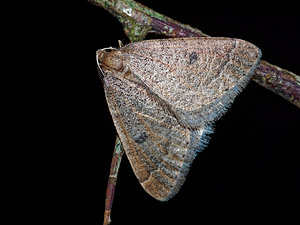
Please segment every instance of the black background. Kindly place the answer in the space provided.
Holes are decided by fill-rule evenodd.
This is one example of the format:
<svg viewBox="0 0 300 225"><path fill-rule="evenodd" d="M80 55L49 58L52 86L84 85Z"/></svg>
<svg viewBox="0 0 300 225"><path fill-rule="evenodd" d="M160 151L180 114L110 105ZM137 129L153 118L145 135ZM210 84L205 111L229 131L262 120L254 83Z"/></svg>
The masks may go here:
<svg viewBox="0 0 300 225"><path fill-rule="evenodd" d="M238 97L228 113L217 122L208 147L196 157L186 181L177 195L167 202L159 202L147 194L139 184L125 155L121 164L112 212L112 224L248 224L265 223L300 224L299 213L296 208L299 204L299 109L282 98L251 81L247 87ZM47 27L46 39L40 45L48 51L43 53L47 58L43 63L40 73L39 87L45 95L39 100L43 106L39 119L40 152L37 156L39 164L36 169L36 192L38 196L37 213L40 224L90 224L102 224L103 218L106 186L114 144L116 132L107 107L102 85L97 72L95 58L95 50L111 46L117 47L119 39L125 44L129 42L116 18L104 10L83 0L53 3L50 12L48 6L39 7L41 11L47 12L50 20L41 26ZM246 2L233 5L201 4L197 1L187 0L182 4L177 1L139 1L157 11L179 21L195 27L212 36L234 37L244 39L257 45L262 51L264 60L300 75L299 57L300 47L299 18L298 6L272 5L250 5Z"/></svg>

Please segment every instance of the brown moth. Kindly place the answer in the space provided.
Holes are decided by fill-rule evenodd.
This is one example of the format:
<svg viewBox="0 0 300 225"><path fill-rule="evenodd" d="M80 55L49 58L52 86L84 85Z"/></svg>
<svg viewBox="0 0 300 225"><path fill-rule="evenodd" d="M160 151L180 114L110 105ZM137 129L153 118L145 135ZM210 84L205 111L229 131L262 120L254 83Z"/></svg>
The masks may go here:
<svg viewBox="0 0 300 225"><path fill-rule="evenodd" d="M243 40L228 38L175 38L171 39L150 40L132 43L118 49L112 48L106 48L97 51L97 62L103 84L108 105L118 134L134 172L140 183L149 194L158 200L165 201L173 197L179 190L197 153L203 150L208 143L208 134L213 133L212 124L225 113L241 90L245 87L258 66L261 56L261 50L250 43Z"/></svg>

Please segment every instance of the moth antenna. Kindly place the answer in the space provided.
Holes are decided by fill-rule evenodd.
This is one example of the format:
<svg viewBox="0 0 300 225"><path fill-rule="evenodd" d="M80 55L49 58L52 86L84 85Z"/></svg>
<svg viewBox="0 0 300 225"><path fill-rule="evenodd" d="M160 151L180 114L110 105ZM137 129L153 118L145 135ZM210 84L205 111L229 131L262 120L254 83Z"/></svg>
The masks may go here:
<svg viewBox="0 0 300 225"><path fill-rule="evenodd" d="M96 55L97 69L101 79L101 81L103 81L104 73L104 71L103 71L99 62L98 56L98 52L97 51Z"/></svg>
<svg viewBox="0 0 300 225"><path fill-rule="evenodd" d="M98 51L109 50L119 50L117 48L111 47L106 47L108 48L103 48L98 50L97 53Z"/></svg>

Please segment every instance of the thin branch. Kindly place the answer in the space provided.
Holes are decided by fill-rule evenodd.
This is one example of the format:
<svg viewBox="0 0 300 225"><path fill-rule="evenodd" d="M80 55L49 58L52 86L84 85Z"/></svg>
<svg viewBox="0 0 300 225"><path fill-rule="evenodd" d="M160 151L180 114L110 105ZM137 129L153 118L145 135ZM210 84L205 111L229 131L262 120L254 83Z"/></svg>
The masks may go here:
<svg viewBox="0 0 300 225"><path fill-rule="evenodd" d="M131 41L138 41L143 40L148 33L153 32L164 35L168 37L202 37L209 36L201 31L190 26L181 23L163 15L143 5L132 0L87 0L90 2L105 9L117 18L123 26L125 33ZM262 60L258 69L252 80L264 87L272 91L300 108L300 76L274 65L267 63L266 61Z"/></svg>
<svg viewBox="0 0 300 225"><path fill-rule="evenodd" d="M299 84L300 80L300 76L297 75L291 72L274 65L262 60L258 69L252 78L252 80L256 82L267 89L268 89L279 95L290 102L299 107L300 107L300 88Z"/></svg>
<svg viewBox="0 0 300 225"><path fill-rule="evenodd" d="M116 139L111 166L110 173L108 180L107 188L106 192L105 209L104 220L103 225L109 225L111 221L110 217L113 201L115 189L117 181L117 178L118 172L123 154L124 154L124 150L118 137L117 135Z"/></svg>

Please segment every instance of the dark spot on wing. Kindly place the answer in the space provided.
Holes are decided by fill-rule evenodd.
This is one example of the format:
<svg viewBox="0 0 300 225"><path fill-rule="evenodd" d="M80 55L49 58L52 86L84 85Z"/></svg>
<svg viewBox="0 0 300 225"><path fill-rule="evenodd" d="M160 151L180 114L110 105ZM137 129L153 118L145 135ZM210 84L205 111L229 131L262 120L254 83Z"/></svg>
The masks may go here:
<svg viewBox="0 0 300 225"><path fill-rule="evenodd" d="M198 56L196 52L192 52L189 57L190 61L190 64L192 64L198 60Z"/></svg>
<svg viewBox="0 0 300 225"><path fill-rule="evenodd" d="M147 136L146 132L143 132L142 134L138 136L134 139L136 143L141 144L145 141L148 136Z"/></svg>

